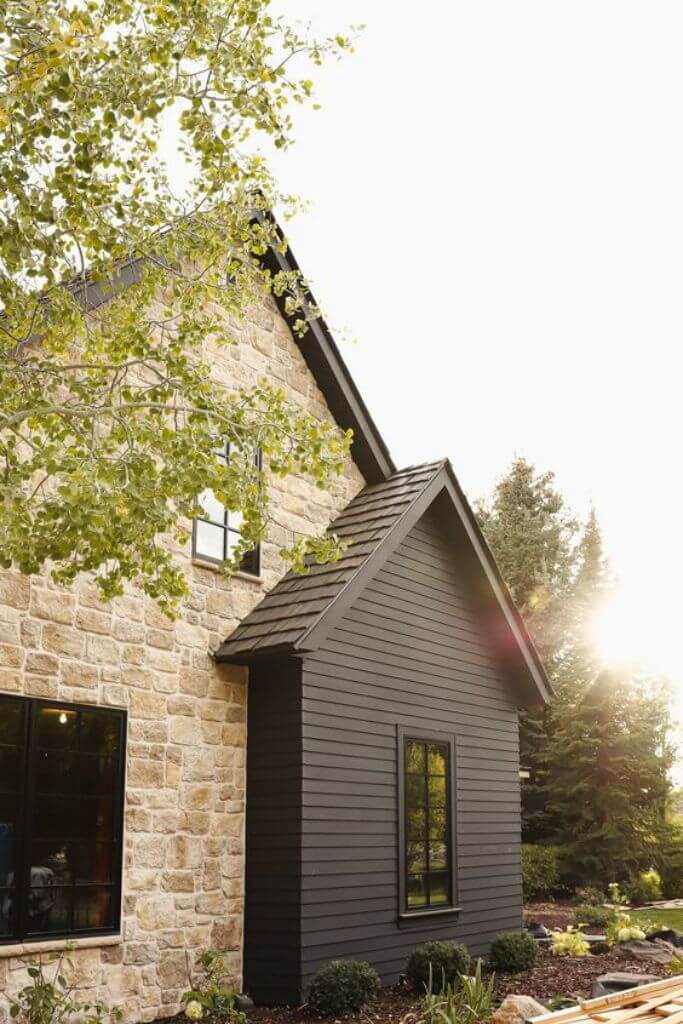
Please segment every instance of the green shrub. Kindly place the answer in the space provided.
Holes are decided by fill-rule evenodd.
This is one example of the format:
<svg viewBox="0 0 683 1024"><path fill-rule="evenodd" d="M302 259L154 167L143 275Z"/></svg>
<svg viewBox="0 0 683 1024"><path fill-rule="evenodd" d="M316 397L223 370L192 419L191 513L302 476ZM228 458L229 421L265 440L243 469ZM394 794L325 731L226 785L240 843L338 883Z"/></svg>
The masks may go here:
<svg viewBox="0 0 683 1024"><path fill-rule="evenodd" d="M683 898L683 830L678 830L676 837L677 841L664 846L658 858L658 867L661 877L663 897L667 899Z"/></svg>
<svg viewBox="0 0 683 1024"><path fill-rule="evenodd" d="M492 966L497 970L509 973L518 973L532 968L536 962L537 954L537 946L535 941L527 932L509 932L498 934L491 945L490 959Z"/></svg>
<svg viewBox="0 0 683 1024"><path fill-rule="evenodd" d="M226 968L224 956L220 951L208 950L199 955L196 968L198 976L191 989L181 996L185 1016L190 1020L197 1021L201 1020L208 1024L246 1024L246 1016L235 1007L235 991L225 984Z"/></svg>
<svg viewBox="0 0 683 1024"><path fill-rule="evenodd" d="M578 1000L571 996L557 996L547 1001L546 1005L550 1013L580 1005Z"/></svg>
<svg viewBox="0 0 683 1024"><path fill-rule="evenodd" d="M431 977L425 995L421 998L419 1019L421 1024L476 1024L485 1020L491 1015L495 994L495 975L491 975L487 982L482 981L482 961L478 958L474 976L461 975L457 983L447 983L441 992L435 990L435 980Z"/></svg>
<svg viewBox="0 0 683 1024"><path fill-rule="evenodd" d="M633 905L640 905L661 899L662 895L661 877L655 869L651 869L642 873L638 876L623 884L623 889L627 899Z"/></svg>
<svg viewBox="0 0 683 1024"><path fill-rule="evenodd" d="M29 981L14 997L9 996L10 1018L18 1024L68 1024L77 1018L90 1024L113 1024L122 1020L122 1011L118 1008L111 1009L99 1002L79 1002L73 992L74 965L67 955L70 946L66 951L26 961Z"/></svg>
<svg viewBox="0 0 683 1024"><path fill-rule="evenodd" d="M553 846L523 844L521 850L523 894L525 902L551 896L558 886L560 876L558 847Z"/></svg>
<svg viewBox="0 0 683 1024"><path fill-rule="evenodd" d="M607 931L606 938L610 948L619 942L645 939L647 932L646 928L642 922L634 922L630 915L623 910L614 914L611 919Z"/></svg>
<svg viewBox="0 0 683 1024"><path fill-rule="evenodd" d="M593 926L603 928L607 926L613 913L613 911L606 907L585 904L576 909L574 915L574 924L577 926Z"/></svg>
<svg viewBox="0 0 683 1024"><path fill-rule="evenodd" d="M433 941L418 946L411 954L406 965L406 975L417 991L427 990L430 982L430 964L433 986L436 990L459 980L460 975L469 973L471 960L468 950L464 945L453 941Z"/></svg>
<svg viewBox="0 0 683 1024"><path fill-rule="evenodd" d="M361 1010L379 991L380 981L376 971L367 963L358 961L338 959L322 965L313 976L308 987L308 1004L310 1009L319 1016L332 1017L344 1016Z"/></svg>
<svg viewBox="0 0 683 1024"><path fill-rule="evenodd" d="M565 931L557 930L553 932L551 947L550 951L552 955L559 956L584 957L590 955L590 947L588 942L584 938L580 929L575 929L569 926Z"/></svg>
<svg viewBox="0 0 683 1024"><path fill-rule="evenodd" d="M602 906L606 900L605 894L595 886L588 885L577 888L574 893L572 899L575 904L582 906Z"/></svg>

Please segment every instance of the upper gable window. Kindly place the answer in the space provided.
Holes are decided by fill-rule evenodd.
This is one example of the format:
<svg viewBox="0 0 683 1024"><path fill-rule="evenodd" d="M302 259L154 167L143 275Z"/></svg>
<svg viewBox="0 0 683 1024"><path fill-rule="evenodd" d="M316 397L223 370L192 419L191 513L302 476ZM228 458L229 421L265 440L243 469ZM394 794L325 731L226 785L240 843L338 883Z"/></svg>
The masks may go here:
<svg viewBox="0 0 683 1024"><path fill-rule="evenodd" d="M120 918L124 767L125 761L125 711L6 696L0 696L0 943L118 932Z"/></svg>
<svg viewBox="0 0 683 1024"><path fill-rule="evenodd" d="M232 558L236 549L242 538L242 513L227 510L216 498L211 489L206 489L198 498L204 514L195 519L193 529L193 556L218 564ZM260 570L260 546L258 545L243 556L239 567L240 571L249 575L259 576ZM228 443L217 455L227 464L230 456L230 447ZM261 454L258 450L255 455L256 465L261 466Z"/></svg>

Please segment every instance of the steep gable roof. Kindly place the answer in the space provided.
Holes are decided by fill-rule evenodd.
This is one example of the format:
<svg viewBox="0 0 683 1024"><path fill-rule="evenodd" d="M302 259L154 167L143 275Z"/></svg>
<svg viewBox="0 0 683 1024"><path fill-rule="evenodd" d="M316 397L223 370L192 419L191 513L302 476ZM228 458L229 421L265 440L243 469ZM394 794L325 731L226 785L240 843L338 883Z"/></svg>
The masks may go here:
<svg viewBox="0 0 683 1024"><path fill-rule="evenodd" d="M290 328L293 338L324 397L335 421L343 429L352 429L355 436L350 454L368 483L384 480L396 469L390 453L350 373L323 317L319 316L312 320L302 337L295 329L295 321L300 320L300 312L288 310L286 294L272 294L281 315ZM139 280L144 257L135 257L121 263L115 275L106 283L89 282L85 293L80 277L70 285L78 301L93 309L105 302L114 294ZM288 246L284 252L272 247L260 258L261 266L272 275L284 272L301 274L300 268L292 251ZM269 217L277 235L284 244L284 237L278 225L269 214L254 212L254 218L260 222ZM317 309L317 304L310 290L305 289L304 300L309 309Z"/></svg>
<svg viewBox="0 0 683 1024"><path fill-rule="evenodd" d="M303 653L317 649L354 601L419 519L440 496L445 496L466 533L469 544L507 629L513 638L526 682L525 695L531 699L547 701L552 691L536 649L498 571L492 556L448 460L400 470L381 483L364 487L328 529L349 544L338 561L322 565L312 564L306 576L290 572L272 589L217 650L216 657L219 661L249 662L259 657L280 652Z"/></svg>
<svg viewBox="0 0 683 1024"><path fill-rule="evenodd" d="M299 314L288 312L285 295L273 295L279 311L292 330L292 335L325 398L335 420L343 429L351 428L355 434L351 454L368 484L383 480L397 470L392 457L350 373L323 317L319 316L309 322L308 331L300 338L292 327ZM271 247L261 259L263 267L274 274L284 271L300 273L300 268L290 247L283 253ZM308 290L305 297L309 307L318 308L314 298ZM262 221L267 214L257 213L256 217ZM277 234L283 239L281 231L276 223Z"/></svg>

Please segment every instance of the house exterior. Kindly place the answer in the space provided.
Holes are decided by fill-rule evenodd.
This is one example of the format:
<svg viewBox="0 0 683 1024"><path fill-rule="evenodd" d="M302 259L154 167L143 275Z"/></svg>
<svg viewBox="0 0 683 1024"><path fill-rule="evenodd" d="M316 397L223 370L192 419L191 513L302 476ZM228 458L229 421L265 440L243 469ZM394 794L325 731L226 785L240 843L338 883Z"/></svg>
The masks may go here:
<svg viewBox="0 0 683 1024"><path fill-rule="evenodd" d="M77 990L121 1006L128 1021L147 1021L175 1013L187 984L187 959L208 948L222 949L236 984L263 1002L298 1001L315 966L336 955L369 959L387 982L397 979L409 950L429 937L456 937L482 952L496 931L521 924L517 708L549 697L547 680L449 465L443 462L397 471L322 319L300 340L290 331L285 309L266 297L232 328L237 344L205 351L219 384L245 386L268 376L309 412L354 429L353 459L326 492L300 477L271 480L277 523L255 558L230 580L218 571L220 558L237 528L208 502L187 549L177 551L192 586L175 623L132 586L110 605L102 602L88 577L65 589L40 576L0 572L0 1002L27 982L26 957L71 943ZM349 545L338 563L313 567L306 576L285 575L278 553L290 531L316 533L330 525ZM272 269L296 266L291 254L270 253Z"/></svg>

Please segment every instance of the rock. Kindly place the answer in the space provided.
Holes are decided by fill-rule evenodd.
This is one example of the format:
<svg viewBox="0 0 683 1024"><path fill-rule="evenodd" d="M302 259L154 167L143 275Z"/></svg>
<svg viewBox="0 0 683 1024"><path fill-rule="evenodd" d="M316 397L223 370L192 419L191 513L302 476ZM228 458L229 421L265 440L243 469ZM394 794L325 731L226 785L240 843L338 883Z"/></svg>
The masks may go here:
<svg viewBox="0 0 683 1024"><path fill-rule="evenodd" d="M646 940L652 942L663 941L677 948L683 948L683 934L671 929L661 929L648 935Z"/></svg>
<svg viewBox="0 0 683 1024"><path fill-rule="evenodd" d="M530 996L510 994L506 997L500 1006L489 1019L490 1024L522 1024L530 1019L547 1013L546 1008Z"/></svg>
<svg viewBox="0 0 683 1024"><path fill-rule="evenodd" d="M616 949L618 955L644 961L650 961L665 965L671 964L675 950L673 946L660 942L654 942L643 940L634 940L626 942L619 943Z"/></svg>
<svg viewBox="0 0 683 1024"><path fill-rule="evenodd" d="M612 972L600 976L593 981L590 998L594 998L622 991L659 980L658 976L625 972Z"/></svg>

